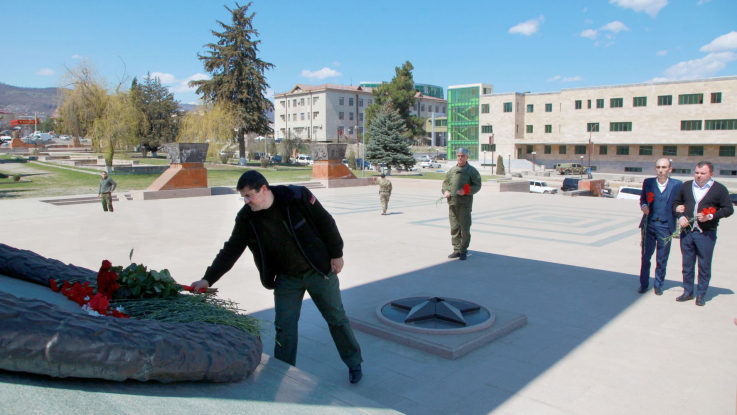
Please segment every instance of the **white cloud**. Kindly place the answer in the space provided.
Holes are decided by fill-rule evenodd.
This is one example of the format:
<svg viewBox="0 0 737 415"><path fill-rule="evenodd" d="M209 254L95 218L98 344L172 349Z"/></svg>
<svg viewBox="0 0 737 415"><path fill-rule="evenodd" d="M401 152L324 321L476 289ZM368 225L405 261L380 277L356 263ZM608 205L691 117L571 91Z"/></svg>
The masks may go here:
<svg viewBox="0 0 737 415"><path fill-rule="evenodd" d="M594 21L590 19L586 19L585 22L585 24L593 24L594 22Z"/></svg>
<svg viewBox="0 0 737 415"><path fill-rule="evenodd" d="M150 74L151 78L158 78L162 85L168 85L172 84L176 82L176 78L174 75L167 73L158 72L154 72Z"/></svg>
<svg viewBox="0 0 737 415"><path fill-rule="evenodd" d="M333 69L327 68L329 67L325 67L317 71L303 70L300 74L302 77L314 80L320 80L333 77L339 77L343 75L341 73Z"/></svg>
<svg viewBox="0 0 737 415"><path fill-rule="evenodd" d="M656 55L660 56L664 56L667 55L668 51L669 50L661 50L656 53Z"/></svg>
<svg viewBox="0 0 737 415"><path fill-rule="evenodd" d="M553 77L548 79L547 82L550 82L555 81L561 78L561 76L559 75Z"/></svg>
<svg viewBox="0 0 737 415"><path fill-rule="evenodd" d="M615 44L615 42L611 41L612 42L609 42L604 46L607 47L611 46Z"/></svg>
<svg viewBox="0 0 737 415"><path fill-rule="evenodd" d="M46 68L44 68L40 70L35 73L42 76L51 76L55 74L55 73L52 69Z"/></svg>
<svg viewBox="0 0 737 415"><path fill-rule="evenodd" d="M617 33L621 31L628 31L630 30L626 25L619 21L613 21L601 27L600 30L603 30L610 31L616 34Z"/></svg>
<svg viewBox="0 0 737 415"><path fill-rule="evenodd" d="M177 93L194 92L196 89L196 87L191 87L187 84L191 81L196 80L203 80L210 79L209 75L197 73L189 77L181 80L174 80L172 83L173 85L169 87L169 91L173 93ZM152 77L154 74L152 72Z"/></svg>
<svg viewBox="0 0 737 415"><path fill-rule="evenodd" d="M717 52L730 50L737 49L737 32L733 31L729 33L721 36L717 38L707 45L703 46L699 51L706 52Z"/></svg>
<svg viewBox="0 0 737 415"><path fill-rule="evenodd" d="M338 61L334 61L332 64L333 67L337 67L341 65L342 64Z"/></svg>
<svg viewBox="0 0 737 415"><path fill-rule="evenodd" d="M585 13L586 11L587 13L587 7L586 7L581 11Z"/></svg>
<svg viewBox="0 0 737 415"><path fill-rule="evenodd" d="M576 82L580 81L583 79L579 76L574 76L576 77L564 77L561 81L561 83Z"/></svg>
<svg viewBox="0 0 737 415"><path fill-rule="evenodd" d="M589 29L585 30L579 35L582 37L588 38L593 40L596 38L597 34L597 30Z"/></svg>
<svg viewBox="0 0 737 415"><path fill-rule="evenodd" d="M529 36L537 32L541 23L546 19L542 15L536 19L532 19L525 22L519 24L509 29L507 33L514 34L519 34Z"/></svg>
<svg viewBox="0 0 737 415"><path fill-rule="evenodd" d="M682 80L706 78L713 76L726 67L727 63L737 60L737 54L733 52L721 52L719 53L711 53L705 56L704 58L681 62L672 66L664 71L665 79L672 80Z"/></svg>
<svg viewBox="0 0 737 415"><path fill-rule="evenodd" d="M643 11L653 18L655 18L661 9L665 7L669 3L668 0L610 0L609 3L624 8L629 8L637 12Z"/></svg>
<svg viewBox="0 0 737 415"><path fill-rule="evenodd" d="M75 54L71 56L71 59L75 59L80 60L84 58L83 56L78 54Z"/></svg>
<svg viewBox="0 0 737 415"><path fill-rule="evenodd" d="M702 5L711 1L712 0L699 0L697 4L698 5Z"/></svg>

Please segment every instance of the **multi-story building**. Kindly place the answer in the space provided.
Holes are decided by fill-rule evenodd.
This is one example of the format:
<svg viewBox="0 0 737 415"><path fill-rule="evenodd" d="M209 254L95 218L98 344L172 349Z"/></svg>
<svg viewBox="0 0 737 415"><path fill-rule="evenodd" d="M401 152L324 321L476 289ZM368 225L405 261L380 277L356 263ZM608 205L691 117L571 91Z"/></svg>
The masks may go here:
<svg viewBox="0 0 737 415"><path fill-rule="evenodd" d="M288 92L274 95L275 107L275 138L297 137L306 140L336 142L343 139L353 140L363 133L365 112L366 108L373 103L373 91L371 87L357 86L348 86L332 84L312 85L298 84ZM415 96L416 102L414 108L410 109L411 114L424 118L430 118L434 116L446 116L447 104L444 99L426 96L418 91Z"/></svg>
<svg viewBox="0 0 737 415"><path fill-rule="evenodd" d="M443 117L433 117L425 119L425 126L426 138L429 139L431 145L442 146L447 146L447 116Z"/></svg>
<svg viewBox="0 0 737 415"><path fill-rule="evenodd" d="M468 147L473 160L478 161L482 146L493 141L497 154L518 159L527 159L551 168L557 163L579 162L601 172L650 172L657 158L665 157L671 159L675 173L690 174L697 161L708 160L715 164L716 175L737 175L737 76L708 79L566 89L550 93L492 93L490 85L480 84L449 87L449 157L457 147Z"/></svg>
<svg viewBox="0 0 737 415"><path fill-rule="evenodd" d="M419 92L426 96L435 97L435 98L444 99L444 94L443 87L435 85L415 83L414 85L414 89ZM384 82L361 82L359 85L363 87L376 88Z"/></svg>

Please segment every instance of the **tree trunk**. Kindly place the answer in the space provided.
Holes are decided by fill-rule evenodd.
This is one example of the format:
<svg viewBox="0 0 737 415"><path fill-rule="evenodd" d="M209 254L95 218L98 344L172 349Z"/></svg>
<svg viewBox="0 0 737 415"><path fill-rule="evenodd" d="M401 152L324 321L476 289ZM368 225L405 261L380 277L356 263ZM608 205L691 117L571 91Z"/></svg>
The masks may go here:
<svg viewBox="0 0 737 415"><path fill-rule="evenodd" d="M239 128L238 133L239 156L240 160L239 164L244 165L245 165L246 156L245 154L246 150L245 141L245 129L243 128Z"/></svg>

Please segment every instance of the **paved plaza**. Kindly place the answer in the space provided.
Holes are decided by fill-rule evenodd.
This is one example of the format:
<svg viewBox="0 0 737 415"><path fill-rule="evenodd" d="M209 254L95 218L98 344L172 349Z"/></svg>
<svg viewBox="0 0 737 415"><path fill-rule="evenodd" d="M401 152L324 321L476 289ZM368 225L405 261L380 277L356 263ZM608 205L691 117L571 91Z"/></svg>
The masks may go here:
<svg viewBox="0 0 737 415"><path fill-rule="evenodd" d="M671 252L663 296L637 294L640 259L638 201L519 193L492 193L486 187L475 197L471 243L467 262L446 259L451 251L447 205L434 203L441 195L439 181L396 179L387 216L383 216L376 186L312 190L338 224L345 243L345 267L339 278L348 316L396 298L424 295L459 298L527 316L527 325L456 360L448 360L357 331L364 358L364 378L352 386L324 322L310 298L305 299L300 324L299 355L294 369L272 358L273 338L264 336L264 361L254 376L234 384L171 384L54 379L0 371L0 412L39 413L332 413L482 414L734 414L737 385L737 296L733 295L737 282L737 216L722 220L713 263L713 276L704 307L674 301L681 292L681 256L677 239ZM121 196L113 214L103 212L100 204L60 205L30 199L1 201L0 242L96 271L104 259L124 266L133 247L133 261L157 270L167 268L176 280L184 284L200 279L230 234L237 211L243 206L236 193L217 196L135 202ZM273 293L262 287L251 254L247 251L233 269L216 284L220 297L233 299L254 316L273 321Z"/></svg>

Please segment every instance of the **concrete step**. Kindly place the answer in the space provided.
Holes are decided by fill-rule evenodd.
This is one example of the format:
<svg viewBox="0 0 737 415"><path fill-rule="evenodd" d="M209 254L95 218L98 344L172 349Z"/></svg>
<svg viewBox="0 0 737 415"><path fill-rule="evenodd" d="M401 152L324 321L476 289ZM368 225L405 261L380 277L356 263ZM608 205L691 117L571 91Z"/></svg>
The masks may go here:
<svg viewBox="0 0 737 415"><path fill-rule="evenodd" d="M44 200L40 200L41 202L51 204L56 206L73 205L95 203L100 203L100 198L96 197L80 197L76 198L50 199ZM131 194L124 194L125 199L129 201L133 200ZM112 195L112 201L115 202L119 201L118 195Z"/></svg>

